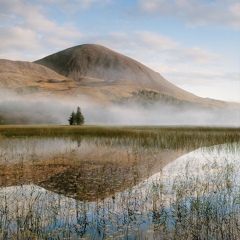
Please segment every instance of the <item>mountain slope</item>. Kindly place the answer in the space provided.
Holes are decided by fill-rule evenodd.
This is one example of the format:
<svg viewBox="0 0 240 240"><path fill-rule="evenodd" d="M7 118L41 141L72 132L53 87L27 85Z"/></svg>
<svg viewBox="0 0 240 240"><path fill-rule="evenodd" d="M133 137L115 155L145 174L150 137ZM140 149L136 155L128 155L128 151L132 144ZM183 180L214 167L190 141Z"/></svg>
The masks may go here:
<svg viewBox="0 0 240 240"><path fill-rule="evenodd" d="M80 96L88 98L99 104L106 104L117 98L130 97L132 92L141 90L143 89L135 84L133 84L123 81L114 82L110 81L107 82L102 79L94 78L83 76L77 81L67 78L48 68L39 64L23 61L15 61L0 59L0 90L2 89L0 96L7 94L5 90L15 91L17 93L25 97L33 97L42 96L40 97L52 96L55 98L63 98L72 99Z"/></svg>
<svg viewBox="0 0 240 240"><path fill-rule="evenodd" d="M168 95L189 100L197 100L198 97L179 88L167 81L158 73L138 62L130 58L99 45L91 44L86 44L74 47L73 47L48 56L35 62L36 63L43 65L57 72L62 75L80 82L82 77L84 76L101 79L107 83L117 82L121 80L144 88L148 88Z"/></svg>
<svg viewBox="0 0 240 240"><path fill-rule="evenodd" d="M229 104L225 102L216 100L201 98L181 89L167 81L158 73L138 62L121 54L99 45L91 44L85 44L79 46L73 47L48 56L33 63L17 61L0 60L0 87L12 89L24 95L31 93L47 96L51 95L55 97L66 98L86 97L92 101L101 104L107 104L120 101L122 99L131 98L134 93L142 91L153 91L162 94L168 98L169 96L178 100L189 101L194 104L215 107L227 107Z"/></svg>
<svg viewBox="0 0 240 240"><path fill-rule="evenodd" d="M227 104L222 101L220 101L202 98L188 92L174 85L166 80L158 73L131 58L125 56L100 45L92 44L84 44L61 51L36 61L35 62L51 69L64 76L77 82L81 85L84 78L85 79L84 86L93 86L86 78L92 78L101 79L101 86L108 86L108 92L114 95L115 94L110 87L112 85L118 85L119 89L123 87L122 83L127 85L123 91L125 95L121 95L122 90L116 94L116 98L126 97L127 93L129 97L133 91L151 90L179 99L199 103L207 106L220 107L226 107ZM128 89L130 85L135 85Z"/></svg>
<svg viewBox="0 0 240 240"><path fill-rule="evenodd" d="M66 80L66 78L65 77L58 74L54 71L46 67L34 63L22 61L13 61L2 59L0 59L0 84L4 86L10 86L14 85L14 87L27 85L37 83L37 81L45 80L60 81Z"/></svg>

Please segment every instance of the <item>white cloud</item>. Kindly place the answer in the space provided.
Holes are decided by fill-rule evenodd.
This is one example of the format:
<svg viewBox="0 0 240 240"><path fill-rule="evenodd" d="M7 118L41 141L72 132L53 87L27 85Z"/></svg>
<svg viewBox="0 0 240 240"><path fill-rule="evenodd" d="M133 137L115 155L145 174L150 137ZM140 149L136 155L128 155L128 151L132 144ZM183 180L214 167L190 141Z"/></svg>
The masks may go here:
<svg viewBox="0 0 240 240"><path fill-rule="evenodd" d="M201 48L197 47L191 47L187 48L183 47L180 43L166 36L158 34L154 32L146 31L138 31L134 32L127 33L123 32L113 32L106 35L98 35L86 36L82 39L86 42L89 42L91 39L91 42L106 46L114 50L124 54L137 60L156 70L157 71L162 72L161 66L164 69L168 69L172 71L175 69L181 69L184 64L189 67L189 64L198 66L204 68L208 65L217 66L221 65L226 64L227 60L222 57L221 55L213 53Z"/></svg>
<svg viewBox="0 0 240 240"><path fill-rule="evenodd" d="M0 29L1 34L0 37L1 46L0 53L0 58L6 57L7 53L13 58L10 59L16 60L20 58L18 52L22 51L23 52L21 60L28 60L32 61L58 50L68 47L70 47L80 40L83 35L74 26L66 23L62 25L57 24L56 22L49 19L45 14L45 9L37 5L33 5L29 4L25 1L19 1L15 0L11 1L4 0L0 0L0 22L1 20ZM13 56L15 51L15 57Z"/></svg>
<svg viewBox="0 0 240 240"><path fill-rule="evenodd" d="M29 29L26 29L19 26L14 26L16 27L8 28L2 28L1 31L1 37L0 35L1 43L1 48L3 49L12 48L16 50L16 49L20 49L22 50L27 49L31 50L35 49L39 49L41 46L41 44L39 44L37 37L35 33Z"/></svg>
<svg viewBox="0 0 240 240"><path fill-rule="evenodd" d="M105 35L96 35L86 36L84 39L85 42L91 42L106 46L116 51L118 51L129 56L142 61L146 56L150 56L155 57L157 52L163 51L167 51L176 48L179 44L178 42L171 39L163 35L148 31L138 31L129 33L123 32L111 32Z"/></svg>
<svg viewBox="0 0 240 240"><path fill-rule="evenodd" d="M210 1L188 0L139 0L138 5L138 9L140 13L153 15L154 14L160 17L168 15L166 16L176 17L184 21L193 26L197 25L216 24L221 27L223 26L238 29L240 28L240 2L237 0L216 0Z"/></svg>
<svg viewBox="0 0 240 240"><path fill-rule="evenodd" d="M77 11L84 10L94 7L104 7L110 4L114 4L114 0L70 0L72 1L66 0L45 0L39 1L39 0L36 2L47 4L55 4L55 7L60 9L60 10L66 14L70 15L76 13Z"/></svg>
<svg viewBox="0 0 240 240"><path fill-rule="evenodd" d="M183 89L184 89L196 95L203 97L207 97L227 101L231 101L240 102L240 95L239 93L240 89L239 72L229 72L224 67L223 69L215 68L214 65L210 65L209 69L200 69L195 65L190 66L186 62L182 64L179 64L177 68L172 70L168 65L164 70L162 75L169 81ZM210 69L213 68L214 70Z"/></svg>
<svg viewBox="0 0 240 240"><path fill-rule="evenodd" d="M197 47L193 47L191 48L183 48L176 50L174 56L175 54L176 59L180 59L188 61L192 61L196 63L197 64L204 64L204 65L212 62L218 60L222 57L221 56L217 54L212 53L206 50Z"/></svg>
<svg viewBox="0 0 240 240"><path fill-rule="evenodd" d="M229 82L227 76L226 79L219 79L216 84L216 82L207 80L199 79L199 84L195 83L191 84L192 83L186 83L186 82L180 85L180 87L184 88L184 89L197 95L202 97L206 97L216 99L227 101L238 102L240 103L240 97L239 92L240 88L240 84L239 80L237 81L233 81Z"/></svg>

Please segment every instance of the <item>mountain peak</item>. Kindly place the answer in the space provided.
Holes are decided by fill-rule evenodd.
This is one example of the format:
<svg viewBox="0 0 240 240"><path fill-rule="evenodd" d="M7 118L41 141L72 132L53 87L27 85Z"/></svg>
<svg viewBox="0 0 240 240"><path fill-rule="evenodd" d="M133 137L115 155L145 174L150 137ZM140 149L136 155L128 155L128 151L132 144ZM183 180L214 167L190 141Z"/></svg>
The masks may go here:
<svg viewBox="0 0 240 240"><path fill-rule="evenodd" d="M120 81L128 82L129 84L133 84L141 88L146 88L161 92L161 93L187 100L198 101L198 97L181 89L167 81L158 73L133 59L100 45L94 44L83 44L58 52L36 61L34 62L43 65L66 77L80 82L83 77L87 77L101 79L108 83L117 83Z"/></svg>

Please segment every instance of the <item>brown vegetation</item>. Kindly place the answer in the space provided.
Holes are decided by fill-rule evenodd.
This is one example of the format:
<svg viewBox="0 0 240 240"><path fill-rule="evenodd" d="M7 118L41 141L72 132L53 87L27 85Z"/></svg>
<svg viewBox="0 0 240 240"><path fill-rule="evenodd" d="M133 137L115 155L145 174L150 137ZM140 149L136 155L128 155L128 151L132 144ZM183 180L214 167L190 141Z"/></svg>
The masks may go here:
<svg viewBox="0 0 240 240"><path fill-rule="evenodd" d="M85 97L100 104L107 104L127 97L131 97L133 92L137 92L142 90L153 91L175 98L178 100L183 100L214 107L226 107L231 105L225 102L209 99L201 98L181 89L167 81L158 73L138 62L130 58L102 46L91 44L86 44L67 49L34 62L35 63L16 61L0 60L0 88L13 90L26 97L34 95L35 97L39 96L43 97L50 96L72 99L80 96Z"/></svg>

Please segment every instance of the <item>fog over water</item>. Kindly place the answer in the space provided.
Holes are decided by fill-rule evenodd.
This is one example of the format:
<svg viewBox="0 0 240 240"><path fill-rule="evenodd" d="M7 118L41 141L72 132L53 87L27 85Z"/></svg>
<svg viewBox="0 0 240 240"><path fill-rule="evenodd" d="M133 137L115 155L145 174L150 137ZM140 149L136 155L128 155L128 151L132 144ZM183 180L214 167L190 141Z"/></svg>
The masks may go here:
<svg viewBox="0 0 240 240"><path fill-rule="evenodd" d="M240 126L240 108L230 109L195 109L186 107L182 109L175 106L169 106L157 104L153 105L149 108L144 108L144 107L134 103L128 104L129 103L123 104L99 105L89 99L81 98L64 99L49 97L39 97L27 98L5 90L0 90L0 119L7 119L9 123L24 124L68 124L68 119L72 111L76 111L77 106L79 105L85 118L85 124L96 124L119 125L197 125L220 126Z"/></svg>

